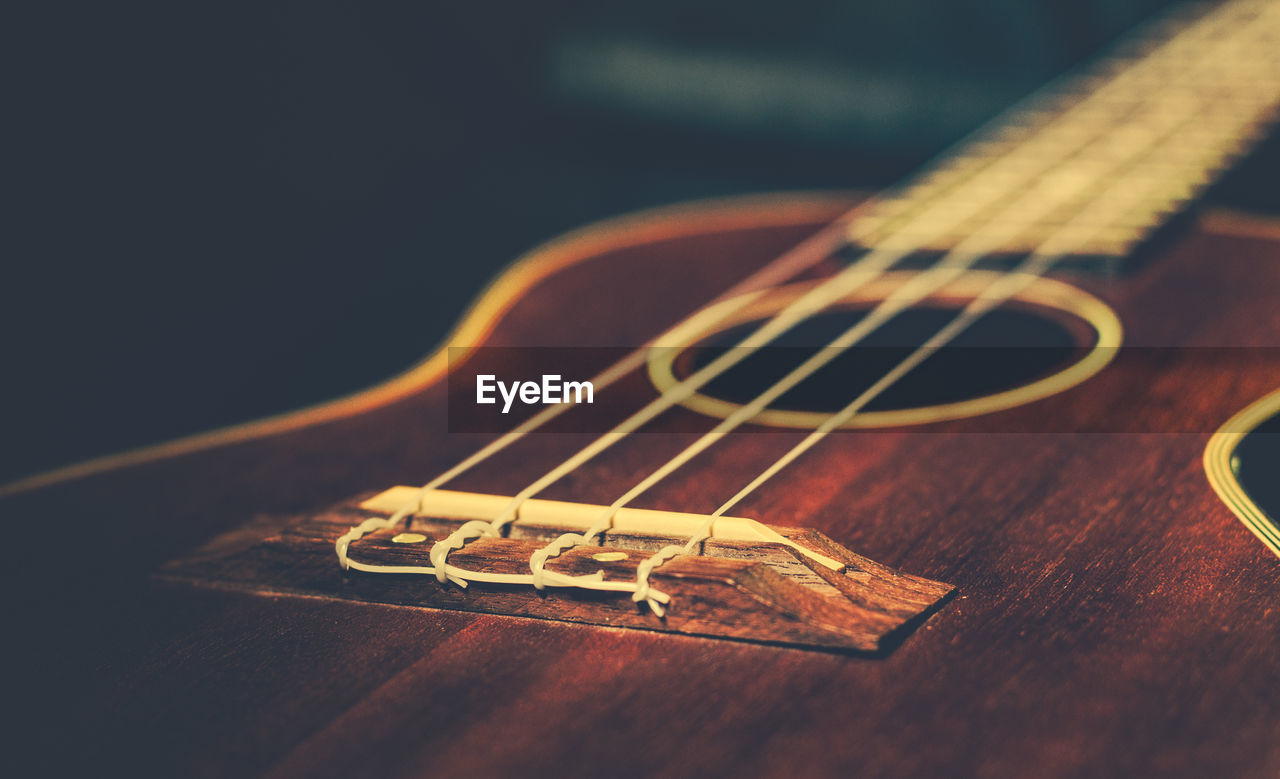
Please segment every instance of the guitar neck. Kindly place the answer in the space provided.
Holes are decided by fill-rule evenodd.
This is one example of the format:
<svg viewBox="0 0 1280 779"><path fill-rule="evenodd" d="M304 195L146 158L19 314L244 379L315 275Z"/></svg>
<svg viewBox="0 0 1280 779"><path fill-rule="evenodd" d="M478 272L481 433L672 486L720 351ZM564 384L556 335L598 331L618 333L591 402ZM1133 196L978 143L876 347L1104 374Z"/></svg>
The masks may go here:
<svg viewBox="0 0 1280 779"><path fill-rule="evenodd" d="M859 246L900 250L947 251L966 241L985 252L1021 254L1046 249L1091 257L1122 258L1200 194L1229 164L1249 150L1275 119L1280 102L1280 4L1266 0L1232 0L1221 5L1185 7L1145 27L1100 62L1044 88L941 157L937 163L872 205L850 228L851 240Z"/></svg>

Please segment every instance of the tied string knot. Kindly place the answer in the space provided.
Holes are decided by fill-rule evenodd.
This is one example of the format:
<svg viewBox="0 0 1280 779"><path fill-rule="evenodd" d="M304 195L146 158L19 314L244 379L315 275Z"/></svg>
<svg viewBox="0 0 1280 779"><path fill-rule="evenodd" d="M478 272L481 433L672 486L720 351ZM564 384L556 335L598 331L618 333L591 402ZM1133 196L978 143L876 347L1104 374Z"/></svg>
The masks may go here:
<svg viewBox="0 0 1280 779"><path fill-rule="evenodd" d="M612 526L612 522L620 507L615 506L609 508L592 526L582 533L565 533L533 553L530 559L531 580L534 587L541 590L548 586L565 586L599 590L632 591L633 601L647 604L654 614L660 617L665 613L664 606L670 602L670 596L651 587L647 580L647 573L632 583L605 582L603 569L598 570L593 574L576 576L547 570L546 565L549 560L557 557L567 550L590 544L604 532Z"/></svg>
<svg viewBox="0 0 1280 779"><path fill-rule="evenodd" d="M337 539L335 543L335 550L340 562L341 567L344 571L349 569L348 551L350 544L378 529L392 527L401 520L401 516L393 516L389 518L372 517L352 528L345 534Z"/></svg>
<svg viewBox="0 0 1280 779"><path fill-rule="evenodd" d="M655 615L661 618L665 615L664 604L669 603L669 597L652 589L649 578L653 570L668 560L681 553L685 548L678 545L670 545L663 548L640 563L638 567L632 599L636 603L647 603Z"/></svg>
<svg viewBox="0 0 1280 779"><path fill-rule="evenodd" d="M711 535L716 517L714 515L683 545L668 545L644 560L638 565L632 600L638 603L646 601L654 614L660 618L666 614L662 604L669 603L670 598L652 589L648 579L654 570L677 555L690 553Z"/></svg>
<svg viewBox="0 0 1280 779"><path fill-rule="evenodd" d="M433 545L429 553L429 558L435 571L435 575L440 583L448 581L465 588L468 583L465 579L450 572L447 558L450 553L465 546L469 541L483 537L497 537L501 534L493 528L493 523L480 520L474 520L465 523L450 535Z"/></svg>
<svg viewBox="0 0 1280 779"><path fill-rule="evenodd" d="M565 551L585 542L585 535L576 533L568 533L560 536L551 543L535 551L530 558L530 568L532 575L532 585L539 590L546 588L548 574L557 578L572 578L561 574L546 571L545 566L549 558L557 557ZM594 576L599 579L603 580L603 571L598 571Z"/></svg>
<svg viewBox="0 0 1280 779"><path fill-rule="evenodd" d="M657 617L661 618L665 616L665 605L670 603L671 598L667 594L651 588L646 581L643 586L643 592L641 592L641 586L637 585L636 592L633 593L633 601L646 603L650 609Z"/></svg>
<svg viewBox="0 0 1280 779"><path fill-rule="evenodd" d="M620 509L619 504L606 509L597 520L582 533L565 533L532 554L530 561L530 568L535 588L540 590L546 588L548 572L561 579L570 579L575 578L546 571L545 566L548 560L558 557L566 551L581 545L586 545L591 543L604 532L612 527L614 518ZM592 578L603 580L603 570L594 574Z"/></svg>

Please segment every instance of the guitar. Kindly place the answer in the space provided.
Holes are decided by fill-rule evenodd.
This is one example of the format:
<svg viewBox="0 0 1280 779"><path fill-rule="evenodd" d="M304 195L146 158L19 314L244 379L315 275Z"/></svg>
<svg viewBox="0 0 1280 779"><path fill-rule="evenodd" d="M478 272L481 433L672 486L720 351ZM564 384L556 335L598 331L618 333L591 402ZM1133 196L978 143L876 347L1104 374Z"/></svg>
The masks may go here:
<svg viewBox="0 0 1280 779"><path fill-rule="evenodd" d="M491 284L439 350L402 376L333 403L38 475L0 489L10 535L9 678L14 776L120 770L141 775L687 775L1274 776L1280 769L1280 545L1273 480L1280 404L1280 228L1265 220L1189 206L1263 135L1280 109L1280 3L1232 0L1163 17L1100 62L1047 87L895 190L870 199L831 193L741 198L640 213L585 228L532 251Z"/></svg>

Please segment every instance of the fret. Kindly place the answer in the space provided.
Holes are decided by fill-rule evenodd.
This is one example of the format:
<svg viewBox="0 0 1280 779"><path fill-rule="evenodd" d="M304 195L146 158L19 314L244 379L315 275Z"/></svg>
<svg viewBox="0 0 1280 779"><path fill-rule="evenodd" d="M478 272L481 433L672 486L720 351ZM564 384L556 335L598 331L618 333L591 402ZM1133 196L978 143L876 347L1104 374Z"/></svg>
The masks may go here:
<svg viewBox="0 0 1280 779"><path fill-rule="evenodd" d="M1280 97L1280 3L1238 0L1214 8L1197 8L1198 18L1183 10L1156 24L1146 35L1101 64L1011 111L1000 125L970 141L945 160L870 206L850 227L850 240L862 246L943 251L962 245L988 245L993 253L1028 253L1067 223L1091 198L1106 197L1107 190L1135 187L1146 193L1135 206L1077 247L1076 255L1122 258L1200 193L1225 164L1245 151L1274 117ZM989 214L999 212L1006 225L986 225ZM1141 156L1142 163L1127 167L1124 161Z"/></svg>

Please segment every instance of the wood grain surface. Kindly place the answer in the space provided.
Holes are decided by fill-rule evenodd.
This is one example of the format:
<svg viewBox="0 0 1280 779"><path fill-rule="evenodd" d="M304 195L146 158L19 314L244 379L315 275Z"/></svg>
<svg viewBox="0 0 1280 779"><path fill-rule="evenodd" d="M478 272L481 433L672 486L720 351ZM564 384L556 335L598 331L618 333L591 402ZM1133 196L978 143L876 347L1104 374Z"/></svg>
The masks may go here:
<svg viewBox="0 0 1280 779"><path fill-rule="evenodd" d="M447 433L445 386L438 382L357 415L45 486L3 499L9 562L8 764L24 771L183 776L777 775L1004 776L1274 776L1280 773L1280 563L1239 524L1206 483L1199 461L1210 432L1239 409L1280 385L1280 365L1250 360L1246 370L1197 357L1232 347L1280 347L1280 248L1267 236L1235 237L1189 228L1125 278L1076 280L1119 312L1130 346L1179 347L1159 366L1127 370L1122 360L1073 390L998 415L1023 433L992 433L991 418L836 434L734 511L781 525L812 527L879 563L958 586L958 595L887 656L861 657L630 630L335 599L213 591L155 580L162 564L248 522L263 527L390 484L421 483L479 447L488 437ZM608 232L581 234L591 256L535 283L506 310L485 341L494 345L635 346L813 231L840 208L814 204L809 224L745 227L708 218L706 231L611 245ZM645 507L696 512L712 510L799 438L799 433L745 429L672 476L640 502ZM695 437L681 410L626 445L615 447L548 491L547 498L606 503ZM456 481L456 489L511 495L582 444L580 434L537 434ZM619 394L641 402L653 390L640 379L618 385ZM1044 423L1089 418L1095 433Z"/></svg>

